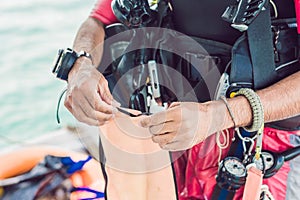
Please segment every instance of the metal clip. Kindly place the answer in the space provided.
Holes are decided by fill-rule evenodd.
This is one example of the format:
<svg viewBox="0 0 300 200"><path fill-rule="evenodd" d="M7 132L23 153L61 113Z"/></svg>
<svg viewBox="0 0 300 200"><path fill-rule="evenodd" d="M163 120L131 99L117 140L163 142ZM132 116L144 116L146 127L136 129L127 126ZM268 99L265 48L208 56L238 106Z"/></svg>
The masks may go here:
<svg viewBox="0 0 300 200"><path fill-rule="evenodd" d="M244 137L243 141L242 142L244 153L244 158L243 162L246 163L248 162L248 160L251 156L251 152L253 151L254 145L254 141L253 139L248 137ZM247 143L249 142L251 143L249 148L247 149L246 143Z"/></svg>
<svg viewBox="0 0 300 200"><path fill-rule="evenodd" d="M249 28L248 27L259 14L261 11L266 10L265 7L267 0L238 0L236 4L228 6L222 16L222 17L225 21L230 22L232 27L242 32L247 30Z"/></svg>
<svg viewBox="0 0 300 200"><path fill-rule="evenodd" d="M251 159L251 154L254 148L254 144L255 144L254 140L256 139L257 135L256 135L253 137L252 138L248 137L243 137L240 132L239 128L236 128L235 130L238 136L242 141L243 150L244 158L243 163L248 163L250 157ZM249 148L248 150L246 145L249 141L251 143Z"/></svg>

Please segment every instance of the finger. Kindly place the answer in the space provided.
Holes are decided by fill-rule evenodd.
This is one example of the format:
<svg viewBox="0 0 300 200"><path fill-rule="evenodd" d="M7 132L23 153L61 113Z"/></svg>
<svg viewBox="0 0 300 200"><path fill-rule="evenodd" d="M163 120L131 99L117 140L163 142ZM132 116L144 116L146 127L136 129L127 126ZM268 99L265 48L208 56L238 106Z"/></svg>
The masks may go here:
<svg viewBox="0 0 300 200"><path fill-rule="evenodd" d="M90 106L95 110L103 113L110 114L115 113L117 112L116 108L112 106L107 104L107 103L102 100L101 99L98 93L94 93L94 95L85 95L85 97Z"/></svg>
<svg viewBox="0 0 300 200"><path fill-rule="evenodd" d="M101 124L101 125L112 118L112 114L108 114L106 113L100 112L91 107L90 105L85 98L79 103L79 105L81 109L85 114L87 117L96 120L98 120L99 124Z"/></svg>
<svg viewBox="0 0 300 200"><path fill-rule="evenodd" d="M64 106L72 113L73 110L71 105L72 105L71 99L70 101L66 96L64 103Z"/></svg>
<svg viewBox="0 0 300 200"><path fill-rule="evenodd" d="M113 114L118 112L117 108L113 106L106 103L106 102L99 100L101 101L96 102L95 106L95 110L96 110L103 113L109 114Z"/></svg>
<svg viewBox="0 0 300 200"><path fill-rule="evenodd" d="M108 86L108 83L104 76L101 73L102 77L101 75L101 79L100 81L102 82L101 86L102 86L99 93L104 102L106 102L106 103L115 107L120 107L121 105L121 103L120 103L114 99L112 95Z"/></svg>
<svg viewBox="0 0 300 200"><path fill-rule="evenodd" d="M149 130L152 135L159 135L171 132L174 132L179 129L178 124L175 124L171 122L167 122L162 124L151 126L150 125Z"/></svg>
<svg viewBox="0 0 300 200"><path fill-rule="evenodd" d="M152 140L154 143L158 143L158 144L162 145L172 142L172 141L175 137L176 134L174 133L165 133L167 134L159 135L152 136Z"/></svg>
<svg viewBox="0 0 300 200"><path fill-rule="evenodd" d="M181 144L177 141L173 141L165 144L160 145L159 143L160 148L164 150L171 151L177 151L179 150L178 146Z"/></svg>
<svg viewBox="0 0 300 200"><path fill-rule="evenodd" d="M86 115L81 108L77 109L72 109L72 112L70 111L78 121L85 123L92 126L97 126L102 125L98 120L87 117Z"/></svg>
<svg viewBox="0 0 300 200"><path fill-rule="evenodd" d="M112 105L112 103L114 100L114 99L109 89L107 80L105 78L101 73L101 76L99 82L100 88L99 86L99 91L98 91L102 100L106 102L107 104Z"/></svg>
<svg viewBox="0 0 300 200"><path fill-rule="evenodd" d="M147 128L151 127L150 126L151 119L150 116L146 116L142 119L141 119L139 123L141 127Z"/></svg>
<svg viewBox="0 0 300 200"><path fill-rule="evenodd" d="M90 104L85 97L79 96L81 97L75 98L68 97L68 101L66 102L66 106L71 113L76 115L76 119L82 122L85 122L89 124L97 125L101 125L107 121L112 118L112 114L108 114L99 112L94 109ZM98 121L97 124L94 122L89 122L91 121L92 120L92 121ZM87 118L91 119L91 120L87 120L86 118ZM77 112L80 114L76 114ZM75 100L77 101L72 101ZM84 117L83 115L84 113Z"/></svg>
<svg viewBox="0 0 300 200"><path fill-rule="evenodd" d="M169 108L173 108L179 106L180 106L180 102L172 102L170 106L169 107Z"/></svg>
<svg viewBox="0 0 300 200"><path fill-rule="evenodd" d="M169 122L173 121L174 115L173 116L174 112L173 110L166 110L168 111L163 111L155 114L143 119L140 123L142 127L148 127L161 124L168 122Z"/></svg>
<svg viewBox="0 0 300 200"><path fill-rule="evenodd" d="M180 139L175 138L170 142L168 143L163 146L163 149L170 151L179 151L188 149L193 147L196 143L195 143L191 141L187 141Z"/></svg>
<svg viewBox="0 0 300 200"><path fill-rule="evenodd" d="M68 90L67 90L64 102L64 106L72 113L72 106L71 105L73 104L71 96L70 90L68 87Z"/></svg>

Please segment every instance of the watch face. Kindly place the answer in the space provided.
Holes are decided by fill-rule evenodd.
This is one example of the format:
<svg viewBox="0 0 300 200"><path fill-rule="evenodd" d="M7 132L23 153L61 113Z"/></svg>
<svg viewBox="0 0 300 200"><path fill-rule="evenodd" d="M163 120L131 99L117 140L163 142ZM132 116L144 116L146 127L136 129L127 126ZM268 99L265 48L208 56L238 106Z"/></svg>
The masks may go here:
<svg viewBox="0 0 300 200"><path fill-rule="evenodd" d="M255 159L253 160L259 170L263 170L263 166L262 157L264 162L265 168L265 170L267 170L271 168L274 164L274 159L273 155L268 152L262 152L262 154L261 158L257 160Z"/></svg>
<svg viewBox="0 0 300 200"><path fill-rule="evenodd" d="M227 171L231 174L239 177L242 177L246 175L246 169L242 162L239 160L234 158L230 158L226 160L224 160L224 166Z"/></svg>
<svg viewBox="0 0 300 200"><path fill-rule="evenodd" d="M58 52L58 53L55 58L53 64L53 68L52 73L57 73L58 70L61 65L62 58L64 51L63 49L59 49Z"/></svg>

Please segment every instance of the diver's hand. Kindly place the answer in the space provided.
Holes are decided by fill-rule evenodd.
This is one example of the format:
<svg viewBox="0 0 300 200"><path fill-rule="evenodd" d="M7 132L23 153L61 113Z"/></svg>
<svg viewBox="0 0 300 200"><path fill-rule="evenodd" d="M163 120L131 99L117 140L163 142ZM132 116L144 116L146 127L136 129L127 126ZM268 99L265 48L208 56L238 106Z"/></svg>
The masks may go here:
<svg viewBox="0 0 300 200"><path fill-rule="evenodd" d="M76 119L87 124L97 126L102 125L112 117L115 111L114 104L117 104L113 98L110 92L108 87L108 83L104 76L94 67L89 59L82 57L77 60L75 65L71 71L68 77L68 88L66 98L64 103L68 110L74 115Z"/></svg>
<svg viewBox="0 0 300 200"><path fill-rule="evenodd" d="M170 107L165 111L154 114L145 118L141 122L142 127L148 127L150 132L153 136L152 137L153 142L158 143L160 147L166 150L173 151L189 149L190 148L206 139L207 137L222 127L223 125L222 119L220 117L216 116L211 106L211 103L207 103L201 104L202 103L184 102L181 103L177 102L176 103L172 103ZM220 104L222 108L222 112L226 112L226 108L224 108L224 105ZM216 119L221 123L217 125L214 124ZM219 112L219 116L223 115Z"/></svg>

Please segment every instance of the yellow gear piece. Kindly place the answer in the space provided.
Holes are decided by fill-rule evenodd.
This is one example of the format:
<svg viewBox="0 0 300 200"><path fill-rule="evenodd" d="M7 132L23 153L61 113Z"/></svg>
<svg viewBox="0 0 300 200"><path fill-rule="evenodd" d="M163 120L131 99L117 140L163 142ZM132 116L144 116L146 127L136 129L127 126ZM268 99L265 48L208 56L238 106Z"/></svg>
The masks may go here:
<svg viewBox="0 0 300 200"><path fill-rule="evenodd" d="M0 187L0 198L4 195L4 191L3 187Z"/></svg>
<svg viewBox="0 0 300 200"><path fill-rule="evenodd" d="M157 4L158 4L158 0L152 0L151 5L151 6Z"/></svg>
<svg viewBox="0 0 300 200"><path fill-rule="evenodd" d="M235 97L236 93L237 92L233 92L231 93L230 94L230 98L231 98Z"/></svg>

